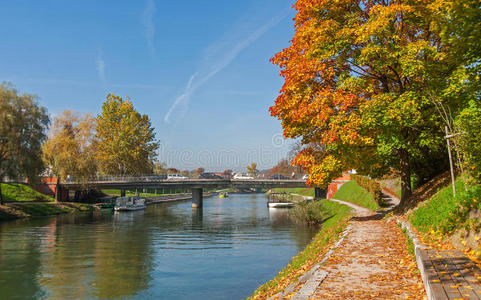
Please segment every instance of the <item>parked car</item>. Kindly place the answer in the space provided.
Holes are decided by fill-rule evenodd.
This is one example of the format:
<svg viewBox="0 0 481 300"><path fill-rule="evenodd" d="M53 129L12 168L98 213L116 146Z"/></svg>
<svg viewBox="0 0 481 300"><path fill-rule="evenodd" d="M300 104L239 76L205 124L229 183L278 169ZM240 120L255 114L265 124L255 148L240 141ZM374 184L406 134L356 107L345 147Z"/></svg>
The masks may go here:
<svg viewBox="0 0 481 300"><path fill-rule="evenodd" d="M163 180L167 179L167 175L154 175L152 176L146 177L146 181L156 181Z"/></svg>
<svg viewBox="0 0 481 300"><path fill-rule="evenodd" d="M273 174L269 176L268 179L290 179L290 178L281 174Z"/></svg>
<svg viewBox="0 0 481 300"><path fill-rule="evenodd" d="M303 175L302 179L305 180L307 180L308 179L310 174L306 174L304 175Z"/></svg>
<svg viewBox="0 0 481 300"><path fill-rule="evenodd" d="M199 179L223 179L222 177L217 175L213 173L203 173L199 175Z"/></svg>
<svg viewBox="0 0 481 300"><path fill-rule="evenodd" d="M250 175L245 173L236 173L233 178L234 179L251 180L255 178Z"/></svg>
<svg viewBox="0 0 481 300"><path fill-rule="evenodd" d="M180 174L168 174L167 176L167 180L185 180L189 178Z"/></svg>

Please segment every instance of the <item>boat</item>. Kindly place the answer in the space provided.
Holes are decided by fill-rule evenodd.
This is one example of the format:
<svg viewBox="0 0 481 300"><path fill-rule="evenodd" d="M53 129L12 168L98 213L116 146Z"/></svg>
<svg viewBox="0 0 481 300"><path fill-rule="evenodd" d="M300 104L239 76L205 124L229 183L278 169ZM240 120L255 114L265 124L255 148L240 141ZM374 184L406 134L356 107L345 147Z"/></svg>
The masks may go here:
<svg viewBox="0 0 481 300"><path fill-rule="evenodd" d="M294 203L290 202L268 202L268 207L271 208L289 208L294 206Z"/></svg>
<svg viewBox="0 0 481 300"><path fill-rule="evenodd" d="M94 204L97 208L102 209L113 209L115 205L115 197L107 196L99 198L99 202L95 204Z"/></svg>
<svg viewBox="0 0 481 300"><path fill-rule="evenodd" d="M113 203L97 203L99 204L94 204L96 205L101 209L110 209L114 208L115 204Z"/></svg>
<svg viewBox="0 0 481 300"><path fill-rule="evenodd" d="M268 196L268 201L267 206L270 208L289 208L294 206L294 202L290 202L293 200L293 196L285 193L270 193Z"/></svg>
<svg viewBox="0 0 481 300"><path fill-rule="evenodd" d="M220 199L221 198L225 198L229 197L228 193L227 192L223 192L219 194Z"/></svg>
<svg viewBox="0 0 481 300"><path fill-rule="evenodd" d="M116 200L114 208L115 211L132 211L144 209L146 208L145 200L144 198L136 197L120 197L116 199Z"/></svg>

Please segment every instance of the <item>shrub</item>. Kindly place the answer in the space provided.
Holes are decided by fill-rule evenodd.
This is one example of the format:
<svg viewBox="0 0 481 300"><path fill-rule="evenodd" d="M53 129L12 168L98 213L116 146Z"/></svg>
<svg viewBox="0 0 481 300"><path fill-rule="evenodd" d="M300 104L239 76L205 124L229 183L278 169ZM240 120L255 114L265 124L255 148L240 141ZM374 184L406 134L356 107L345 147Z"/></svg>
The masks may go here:
<svg viewBox="0 0 481 300"><path fill-rule="evenodd" d="M356 181L358 185L365 189L373 195L373 198L377 203L380 206L384 205L384 201L382 195L382 189L380 184L376 181L364 176L358 175L353 175L355 174L351 175L351 179Z"/></svg>
<svg viewBox="0 0 481 300"><path fill-rule="evenodd" d="M289 216L294 222L299 223L303 223L313 225L322 223L324 219L323 216L321 201L319 200L317 201L302 201L297 203L289 212Z"/></svg>

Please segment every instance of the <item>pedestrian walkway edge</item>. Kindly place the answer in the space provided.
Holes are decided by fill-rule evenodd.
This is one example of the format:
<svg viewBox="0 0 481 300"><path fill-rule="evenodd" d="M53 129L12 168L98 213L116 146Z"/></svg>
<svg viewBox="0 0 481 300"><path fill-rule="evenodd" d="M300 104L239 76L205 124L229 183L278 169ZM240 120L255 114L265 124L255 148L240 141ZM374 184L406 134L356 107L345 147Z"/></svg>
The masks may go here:
<svg viewBox="0 0 481 300"><path fill-rule="evenodd" d="M421 274L425 289L428 300L441 300L434 297L433 288L430 282L428 277L426 264L423 259L426 255L423 254L423 251L425 251L426 247L425 245L421 244L419 240L412 230L410 224L401 220L397 219L397 223L404 229L405 229L408 235L412 241L414 245L415 251L415 255L418 268Z"/></svg>
<svg viewBox="0 0 481 300"><path fill-rule="evenodd" d="M326 273L321 274L321 276L315 276L317 272L325 261L329 258L340 245L350 232L351 230L351 226L350 223L342 233L340 238L330 249L323 257L323 258L319 263L315 264L312 268L289 285L282 291L268 298L269 299L274 299L281 298L286 295L295 291L296 287L301 284L305 285L309 281L315 281L317 282L308 285L302 292L303 295L310 295L315 291L317 287L328 274ZM308 288L310 290L305 290ZM291 299L295 299L294 297Z"/></svg>

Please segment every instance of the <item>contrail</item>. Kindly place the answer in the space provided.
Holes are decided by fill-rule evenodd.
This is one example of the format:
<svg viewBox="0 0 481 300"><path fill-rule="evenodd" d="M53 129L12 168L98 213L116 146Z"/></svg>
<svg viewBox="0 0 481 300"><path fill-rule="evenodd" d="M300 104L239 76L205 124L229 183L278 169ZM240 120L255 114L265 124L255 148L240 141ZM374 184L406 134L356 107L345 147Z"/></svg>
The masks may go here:
<svg viewBox="0 0 481 300"><path fill-rule="evenodd" d="M185 89L184 88L184 93L178 97L176 99L172 106L171 106L169 110L164 118L164 122L168 123L170 115L178 104L185 99L189 97L191 92L192 92L191 87L192 87L192 83L195 78L197 74L198 73L196 73L191 76Z"/></svg>
<svg viewBox="0 0 481 300"><path fill-rule="evenodd" d="M98 76L103 85L105 85L106 81L105 76L105 63L103 59L102 58L102 52L101 48L99 48L98 53L96 60L96 67Z"/></svg>
<svg viewBox="0 0 481 300"><path fill-rule="evenodd" d="M181 102L188 100L191 95L199 88L201 87L209 80L219 72L229 65L239 54L243 50L253 43L269 30L276 25L288 15L287 12L272 19L266 24L261 27L235 45L223 56L215 62L211 64L206 68L201 69L191 76L189 82L181 95L177 97L165 116L164 118L164 122L168 123L172 113ZM194 82L194 79L198 73L206 75L204 75ZM218 50L214 48L213 50Z"/></svg>
<svg viewBox="0 0 481 300"><path fill-rule="evenodd" d="M146 38L149 49L153 55L154 51L155 53L154 45L155 27L153 23L153 16L156 10L156 6L154 1L152 0L148 0L142 15L142 21L145 31L144 33Z"/></svg>

